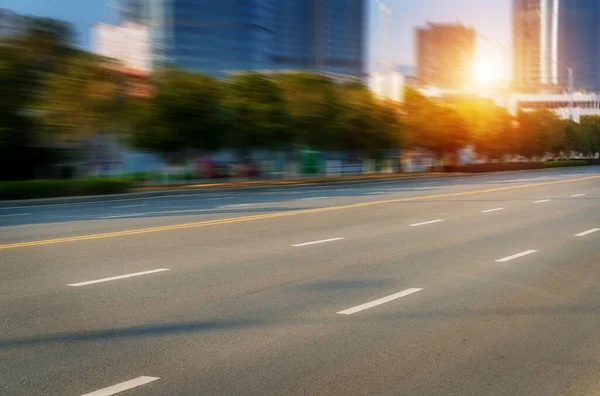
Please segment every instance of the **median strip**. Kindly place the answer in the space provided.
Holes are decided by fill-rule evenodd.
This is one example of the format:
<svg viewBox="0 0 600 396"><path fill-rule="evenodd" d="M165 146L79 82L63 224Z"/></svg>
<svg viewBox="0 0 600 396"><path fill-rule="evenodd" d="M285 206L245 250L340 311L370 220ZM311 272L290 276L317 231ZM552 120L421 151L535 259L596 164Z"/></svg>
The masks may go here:
<svg viewBox="0 0 600 396"><path fill-rule="evenodd" d="M167 271L171 270L166 268L158 269L140 272L122 275L113 277L105 278L77 283L69 284L66 286L75 287L79 287L84 286L116 280L124 279L134 277L151 274Z"/></svg>
<svg viewBox="0 0 600 396"><path fill-rule="evenodd" d="M110 396L115 394L120 393L133 388L153 382L160 379L160 377L141 376L137 378L127 381L108 387L89 393L82 395L83 396Z"/></svg>
<svg viewBox="0 0 600 396"><path fill-rule="evenodd" d="M349 315L386 303L415 293L424 290L421 288L411 288L401 292L384 297L364 304L360 305L341 311L336 314Z"/></svg>
<svg viewBox="0 0 600 396"><path fill-rule="evenodd" d="M526 251L509 256L496 260L494 261L499 262L506 262L525 256L538 252L538 250L530 250Z"/></svg>

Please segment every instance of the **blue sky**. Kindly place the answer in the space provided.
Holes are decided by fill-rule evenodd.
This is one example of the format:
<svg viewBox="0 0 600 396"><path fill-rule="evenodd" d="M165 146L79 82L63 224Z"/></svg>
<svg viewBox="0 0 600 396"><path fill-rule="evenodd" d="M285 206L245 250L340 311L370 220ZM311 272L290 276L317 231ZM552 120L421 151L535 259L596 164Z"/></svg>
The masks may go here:
<svg viewBox="0 0 600 396"><path fill-rule="evenodd" d="M394 33L395 61L400 64L410 64L414 62L414 49L413 32L415 26L424 24L428 21L437 22L449 22L459 20L465 24L474 26L480 34L505 46L510 47L510 0L383 0L394 11ZM47 16L66 20L74 23L78 30L82 46L89 48L90 26L99 22L110 22L114 17L106 7L106 0L1 0L0 6L20 13ZM375 26L376 16L373 12L377 7L374 0L367 0L372 2L369 7L371 12L370 23L370 35L369 42L373 44L375 37ZM491 58L498 58L502 52L502 48L497 44L486 43L482 42L482 46L486 48ZM370 45L370 59L374 57L373 50L374 46Z"/></svg>

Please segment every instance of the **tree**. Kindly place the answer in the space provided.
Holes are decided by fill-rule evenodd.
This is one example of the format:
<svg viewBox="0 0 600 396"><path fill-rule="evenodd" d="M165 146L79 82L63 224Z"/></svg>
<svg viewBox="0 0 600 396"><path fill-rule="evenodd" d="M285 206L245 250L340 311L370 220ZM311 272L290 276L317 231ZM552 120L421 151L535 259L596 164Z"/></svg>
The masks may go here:
<svg viewBox="0 0 600 396"><path fill-rule="evenodd" d="M218 81L208 76L186 72L173 68L169 68L160 72L155 79L156 95L148 101L142 100L136 101L136 108L132 113L132 143L137 147L150 150L167 156L181 152L186 149L193 149L211 151L221 148L227 137L227 128L222 104L223 92L222 88Z"/></svg>
<svg viewBox="0 0 600 396"><path fill-rule="evenodd" d="M39 72L48 73L53 73L63 65L65 60L70 57L75 50L75 31L73 25L65 21L49 18L45 18L27 16L23 18L23 33L18 35L13 40L11 43L23 49L23 56L28 64L34 69Z"/></svg>
<svg viewBox="0 0 600 396"><path fill-rule="evenodd" d="M56 73L49 75L44 84L37 107L41 111L43 123L43 131L55 141L69 141L80 142L95 134L112 130L121 119L122 110L119 98L123 95L122 86L116 77L116 73L98 56L83 52L77 52L66 60L64 65L58 69Z"/></svg>
<svg viewBox="0 0 600 396"><path fill-rule="evenodd" d="M339 90L334 82L330 79L316 74L304 73L285 73L278 76L276 80L282 89L287 111L290 117L290 128L294 147L308 147L318 149L331 149L339 145L340 119L339 121L340 105Z"/></svg>
<svg viewBox="0 0 600 396"><path fill-rule="evenodd" d="M514 152L514 147L513 120L506 110L488 101L477 100L460 103L457 107L457 110L461 115L469 129L470 141L475 147L476 152L485 156L491 159L501 159L504 155Z"/></svg>
<svg viewBox="0 0 600 396"><path fill-rule="evenodd" d="M565 131L563 122L553 113L547 110L538 110L531 112L522 112L518 115L519 129L519 154L531 158L535 156L540 157L551 152L556 154L564 147Z"/></svg>
<svg viewBox="0 0 600 396"><path fill-rule="evenodd" d="M418 147L426 149L434 153L440 158L450 155L455 155L458 149L465 146L470 141L470 131L468 123L455 108L438 104L429 99L412 89L408 89L406 93L405 114L404 122L407 131L406 136L411 147Z"/></svg>
<svg viewBox="0 0 600 396"><path fill-rule="evenodd" d="M227 88L226 107L230 121L231 134L229 141L230 146L237 149L270 149L275 150L288 148L292 141L289 125L289 118L281 88L272 80L262 75L254 73L250 73L236 77L229 82Z"/></svg>

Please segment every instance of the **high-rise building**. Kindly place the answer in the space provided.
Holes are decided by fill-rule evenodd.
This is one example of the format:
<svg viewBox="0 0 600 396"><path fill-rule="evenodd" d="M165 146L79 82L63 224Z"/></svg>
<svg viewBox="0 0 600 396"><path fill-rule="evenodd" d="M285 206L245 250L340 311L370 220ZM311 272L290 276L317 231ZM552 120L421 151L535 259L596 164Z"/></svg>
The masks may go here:
<svg viewBox="0 0 600 396"><path fill-rule="evenodd" d="M318 71L359 77L364 70L365 0L155 0L151 1L123 0L121 8L123 18L147 25L150 29L153 64L173 64L188 69L218 76L233 72L253 70L263 71L298 70Z"/></svg>
<svg viewBox="0 0 600 396"><path fill-rule="evenodd" d="M555 91L566 90L569 85L569 69L572 69L574 89L600 92L600 50L596 43L600 37L600 2L596 0L513 0L513 82L515 90L524 91Z"/></svg>
<svg viewBox="0 0 600 396"><path fill-rule="evenodd" d="M416 28L417 78L425 84L447 89L461 89L470 85L473 80L473 70L476 48L476 31L472 28L459 24L447 24L429 23L424 27Z"/></svg>

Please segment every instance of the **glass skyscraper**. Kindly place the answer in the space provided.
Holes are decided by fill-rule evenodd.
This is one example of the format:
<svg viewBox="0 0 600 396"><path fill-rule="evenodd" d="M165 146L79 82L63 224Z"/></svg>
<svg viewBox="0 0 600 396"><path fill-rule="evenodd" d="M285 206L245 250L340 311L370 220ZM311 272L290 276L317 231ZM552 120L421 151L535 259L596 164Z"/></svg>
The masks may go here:
<svg viewBox="0 0 600 396"><path fill-rule="evenodd" d="M553 89L565 89L569 84L569 67L573 70L575 88L600 93L600 47L596 44L600 36L600 0L513 0L514 78L515 88L528 90Z"/></svg>
<svg viewBox="0 0 600 396"><path fill-rule="evenodd" d="M364 68L365 0L123 0L121 9L124 18L144 23L151 28L152 57L154 65L171 64L191 70L219 76L232 72L255 70L259 71L304 70L360 77Z"/></svg>

